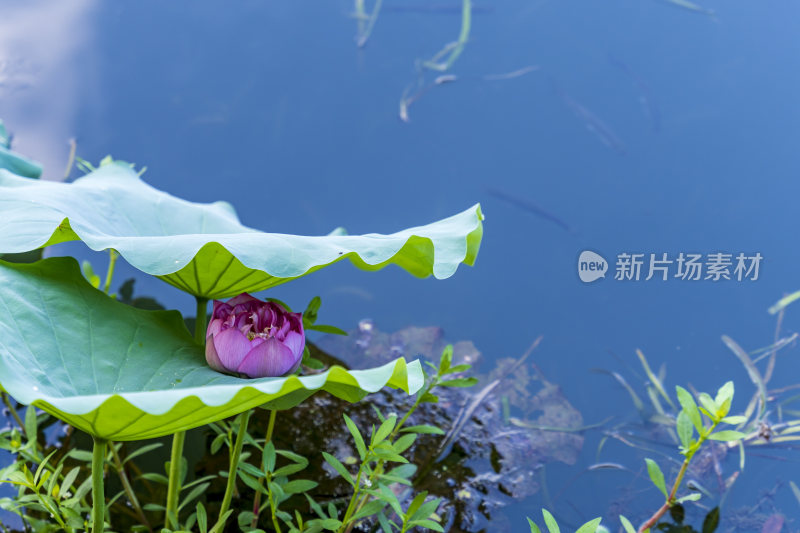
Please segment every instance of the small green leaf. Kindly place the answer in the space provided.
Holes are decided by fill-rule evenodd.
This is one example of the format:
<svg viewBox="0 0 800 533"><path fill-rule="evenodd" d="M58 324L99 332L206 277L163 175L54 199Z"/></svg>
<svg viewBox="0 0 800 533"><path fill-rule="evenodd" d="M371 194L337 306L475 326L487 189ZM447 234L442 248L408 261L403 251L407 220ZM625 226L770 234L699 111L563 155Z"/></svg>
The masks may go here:
<svg viewBox="0 0 800 533"><path fill-rule="evenodd" d="M575 533L595 533L597 530L599 525L602 520L602 516L592 520L582 525Z"/></svg>
<svg viewBox="0 0 800 533"><path fill-rule="evenodd" d="M257 479L265 477L265 473L261 470L253 465L249 463L241 461L238 466L240 473L244 472L251 476L255 477Z"/></svg>
<svg viewBox="0 0 800 533"><path fill-rule="evenodd" d="M198 502L196 508L196 515L197 523L201 533L207 533L207 514L202 502Z"/></svg>
<svg viewBox="0 0 800 533"><path fill-rule="evenodd" d="M316 321L321 304L321 298L318 296L314 296L310 301L306 308L303 312L303 318L308 320L309 323L313 325Z"/></svg>
<svg viewBox="0 0 800 533"><path fill-rule="evenodd" d="M423 394L421 400L420 398L420 403L438 403L439 399L438 396L434 395L430 393L427 392Z"/></svg>
<svg viewBox="0 0 800 533"><path fill-rule="evenodd" d="M396 416L390 416L380 425L378 429L373 435L371 442L373 446L378 444L387 438L386 437L393 431L397 420Z"/></svg>
<svg viewBox="0 0 800 533"><path fill-rule="evenodd" d="M734 386L733 381L727 381L723 386L719 388L715 399L715 403L719 406L732 399L734 394Z"/></svg>
<svg viewBox="0 0 800 533"><path fill-rule="evenodd" d="M719 409L719 408L711 397L706 393L700 393L698 396L700 403L705 410L707 415L711 418L715 416Z"/></svg>
<svg viewBox="0 0 800 533"><path fill-rule="evenodd" d="M87 280L95 289L99 288L101 281L100 277L95 274L92 267L90 262L85 259L82 263L82 271Z"/></svg>
<svg viewBox="0 0 800 533"><path fill-rule="evenodd" d="M92 453L84 450L74 449L67 454L67 456L79 461L87 462L91 462L93 458Z"/></svg>
<svg viewBox="0 0 800 533"><path fill-rule="evenodd" d="M343 416L345 420L347 427L354 439L355 443L360 459L364 462L366 455L366 447L363 438L354 422L345 414Z"/></svg>
<svg viewBox="0 0 800 533"><path fill-rule="evenodd" d="M544 518L545 523L550 533L560 533L560 529L556 521L550 512L545 509L542 509L542 513Z"/></svg>
<svg viewBox="0 0 800 533"><path fill-rule="evenodd" d="M727 416L720 421L724 423L732 425L738 425L746 422L748 418L746 416L736 415L731 416Z"/></svg>
<svg viewBox="0 0 800 533"><path fill-rule="evenodd" d="M356 521L366 517L376 514L382 510L387 504L387 502L380 500L375 499L369 502L363 506L361 510L352 517L351 521Z"/></svg>
<svg viewBox="0 0 800 533"><path fill-rule="evenodd" d="M240 527L241 528L246 531L249 531L249 525L255 516L252 511L243 511L238 514L237 521Z"/></svg>
<svg viewBox="0 0 800 533"><path fill-rule="evenodd" d="M443 381L439 383L440 386L451 387L471 387L478 383L478 379L474 377L465 377L463 378L456 378L449 380Z"/></svg>
<svg viewBox="0 0 800 533"><path fill-rule="evenodd" d="M204 493L210 484L211 483L204 483L195 487L182 501L178 507L178 512L182 509L189 503Z"/></svg>
<svg viewBox="0 0 800 533"><path fill-rule="evenodd" d="M332 531L336 531L341 528L342 524L339 520L335 519L326 519L321 521L321 525L327 530Z"/></svg>
<svg viewBox="0 0 800 533"><path fill-rule="evenodd" d="M311 508L321 519L325 519L327 517L324 513L322 509L316 501L312 497L307 494L304 494Z"/></svg>
<svg viewBox="0 0 800 533"><path fill-rule="evenodd" d="M300 455L290 451L286 450L275 450L277 454L288 459L293 462L298 464L302 464L305 468L309 463L308 459Z"/></svg>
<svg viewBox="0 0 800 533"><path fill-rule="evenodd" d="M702 497L700 493L691 493L687 495L677 499L677 503L682 503L688 501L699 501Z"/></svg>
<svg viewBox="0 0 800 533"><path fill-rule="evenodd" d="M154 473L145 473L138 477L142 478L141 479L166 485L168 484L168 478L162 474Z"/></svg>
<svg viewBox="0 0 800 533"><path fill-rule="evenodd" d="M447 374L454 374L464 372L470 369L471 369L472 365L468 364L460 364L450 368L446 373Z"/></svg>
<svg viewBox="0 0 800 533"><path fill-rule="evenodd" d="M70 490L78 475L81 469L80 467L75 467L67 473L64 478L59 490L58 499L64 499Z"/></svg>
<svg viewBox="0 0 800 533"><path fill-rule="evenodd" d="M37 438L37 427L38 429L36 410L33 405L29 405L26 410L24 419L26 439L30 442L36 442Z"/></svg>
<svg viewBox="0 0 800 533"><path fill-rule="evenodd" d="M735 441L740 440L746 437L747 435L741 432L736 431L732 430L723 430L709 435L708 439L719 441Z"/></svg>
<svg viewBox="0 0 800 533"><path fill-rule="evenodd" d="M414 442L417 436L416 434L406 434L397 439L393 444L394 450L396 453L401 454L407 450Z"/></svg>
<svg viewBox="0 0 800 533"><path fill-rule="evenodd" d="M676 386L677 398L682 407L682 408L698 432L701 433L703 429L702 418L692 395L685 389L679 386Z"/></svg>
<svg viewBox="0 0 800 533"><path fill-rule="evenodd" d="M304 493L311 490L316 487L318 483L308 480L294 480L287 483L282 487L283 491L287 494L291 494Z"/></svg>
<svg viewBox="0 0 800 533"><path fill-rule="evenodd" d="M219 451L225 441L227 435L224 433L220 433L215 437L210 446L210 452L213 456Z"/></svg>
<svg viewBox="0 0 800 533"><path fill-rule="evenodd" d="M166 509L164 506L156 504L150 503L143 505L143 509L146 511L163 511Z"/></svg>
<svg viewBox="0 0 800 533"><path fill-rule="evenodd" d="M402 517L404 514L402 508L398 499L394 492L389 488L385 485L381 484L377 493L376 492L376 496L390 505L397 515Z"/></svg>
<svg viewBox="0 0 800 533"><path fill-rule="evenodd" d="M305 329L316 331L327 334L332 334L344 336L348 336L347 332L335 326L329 325L312 325Z"/></svg>
<svg viewBox="0 0 800 533"><path fill-rule="evenodd" d="M408 520L411 521L424 520L430 518L436 511L440 505L441 499L437 498L424 503L416 510L412 514L411 512L407 513Z"/></svg>
<svg viewBox="0 0 800 533"><path fill-rule="evenodd" d="M669 510L672 520L678 524L682 524L685 518L685 510L683 506L679 502L677 504L670 506Z"/></svg>
<svg viewBox="0 0 800 533"><path fill-rule="evenodd" d="M541 533L540 529L539 529L538 525L529 518L527 518L530 528L531 533Z"/></svg>
<svg viewBox="0 0 800 533"><path fill-rule="evenodd" d="M660 468L656 462L651 459L647 458L645 460L647 465L648 473L652 482L663 494L666 499L668 496L664 476Z"/></svg>
<svg viewBox="0 0 800 533"><path fill-rule="evenodd" d="M686 410L682 410L678 415L676 423L678 436L682 446L685 450L689 449L693 433L693 424Z"/></svg>
<svg viewBox="0 0 800 533"><path fill-rule="evenodd" d="M418 425L414 426L405 427L400 430L402 432L411 432L421 434L429 434L444 435L445 433L443 430L435 426L429 425Z"/></svg>
<svg viewBox="0 0 800 533"><path fill-rule="evenodd" d="M155 443L140 447L126 456L126 457L122 462L123 465L137 457L147 453L160 447L164 444L162 443Z"/></svg>
<svg viewBox="0 0 800 533"><path fill-rule="evenodd" d="M355 482L352 476L349 472L340 461L331 455L326 452L322 452L324 458L326 462L336 470L349 484L355 488Z"/></svg>
<svg viewBox="0 0 800 533"><path fill-rule="evenodd" d="M444 349L440 359L439 368L439 373L442 375L446 374L450 367L452 362L453 352L453 346L449 343Z"/></svg>
<svg viewBox="0 0 800 533"><path fill-rule="evenodd" d="M620 514L619 518L625 530L625 533L636 533L636 529L632 524L625 516L621 515Z"/></svg>
<svg viewBox="0 0 800 533"><path fill-rule="evenodd" d="M408 463L408 460L393 451L388 450L384 448L377 448L373 450L374 455L381 459L385 461L390 461L404 463Z"/></svg>
<svg viewBox="0 0 800 533"><path fill-rule="evenodd" d="M393 533L395 528L399 529L395 523L391 521L386 517L385 513L382 512L378 514L378 522L381 528L382 533Z"/></svg>
<svg viewBox="0 0 800 533"><path fill-rule="evenodd" d="M415 514L418 509L422 506L427 496L427 491L422 491L415 496L408 508L405 514L401 515L404 519L409 518Z"/></svg>
<svg viewBox="0 0 800 533"><path fill-rule="evenodd" d="M718 526L719 525L720 513L719 507L714 507L706 516L703 523L702 529L702 533L714 533Z"/></svg>
<svg viewBox="0 0 800 533"><path fill-rule="evenodd" d="M408 523L408 526L413 527L419 527L424 528L438 532L443 533L444 531L440 524L432 520L424 519L426 520L415 520Z"/></svg>

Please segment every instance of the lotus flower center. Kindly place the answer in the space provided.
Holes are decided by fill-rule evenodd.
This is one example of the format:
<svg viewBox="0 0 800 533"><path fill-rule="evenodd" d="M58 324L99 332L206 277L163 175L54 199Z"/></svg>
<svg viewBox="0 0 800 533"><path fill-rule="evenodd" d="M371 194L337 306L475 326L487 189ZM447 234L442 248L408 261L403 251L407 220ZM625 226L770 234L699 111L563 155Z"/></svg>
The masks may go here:
<svg viewBox="0 0 800 533"><path fill-rule="evenodd" d="M251 331L247 333L247 338L251 341L257 338L268 339L274 336L274 330L278 329L274 326L268 326L261 332L257 332Z"/></svg>

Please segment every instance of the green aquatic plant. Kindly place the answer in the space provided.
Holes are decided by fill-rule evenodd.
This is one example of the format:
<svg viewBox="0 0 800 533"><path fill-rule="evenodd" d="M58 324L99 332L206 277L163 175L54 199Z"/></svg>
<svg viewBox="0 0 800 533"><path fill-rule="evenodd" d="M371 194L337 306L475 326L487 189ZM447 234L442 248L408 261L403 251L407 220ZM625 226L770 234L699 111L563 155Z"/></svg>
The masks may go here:
<svg viewBox="0 0 800 533"><path fill-rule="evenodd" d="M369 39L379 16L382 4L382 0L375 0L372 10L368 15L365 5L365 0L355 0L353 17L357 20L357 28L356 43L359 48L363 48Z"/></svg>
<svg viewBox="0 0 800 533"><path fill-rule="evenodd" d="M543 519L549 533L560 533L560 528L552 514L545 509L542 509ZM577 529L575 533L594 533L604 527L600 526L601 518L597 518L584 524ZM541 529L539 527L532 519L528 518L528 525L529 523L531 533L541 533Z"/></svg>
<svg viewBox="0 0 800 533"><path fill-rule="evenodd" d="M707 440L723 442L737 442L745 438L746 434L730 429L716 430L721 425L730 425L735 426L745 421L745 417L740 415L729 415L733 399L734 391L733 382L729 381L720 388L713 399L707 392L698 394L699 408L691 393L682 387L676 386L676 393L681 409L675 422L680 443L680 452L685 458L668 493L664 475L657 463L651 459L646 459L648 473L652 482L665 497L665 502L651 517L640 526L639 532L648 531L674 506L685 501L696 501L701 495L695 492L679 497L677 494L692 459Z"/></svg>
<svg viewBox="0 0 800 533"><path fill-rule="evenodd" d="M705 442L709 440L721 442L737 442L745 438L746 434L730 429L717 429L721 425L738 425L746 420L744 416L730 414L734 391L733 382L729 381L718 390L714 399L708 393L699 393L697 397L698 405L691 393L679 386L676 387L676 396L681 408L676 420L676 428L680 443L679 450L684 459L674 481L669 489L664 474L657 462L649 458L645 459L649 477L655 487L663 494L665 501L637 530L625 516L620 516L621 524L626 533L649 533L666 513L674 510L673 517L682 515L682 503L689 501L697 501L702 497L698 492L692 492L678 497L678 492L691 462ZM703 533L712 533L718 524L719 512L708 514L703 529ZM554 518L547 510L543 510L544 520L550 533L559 533L559 528ZM658 379L660 392L667 403L673 403L661 384L661 380L650 371L643 355L639 351L640 358L652 379ZM578 533L593 533L601 527L599 518L585 524L578 529ZM540 529L532 520L528 518L532 533L539 533Z"/></svg>
<svg viewBox="0 0 800 533"><path fill-rule="evenodd" d="M301 277L345 258L363 270L377 270L394 263L416 276L450 277L460 263L473 264L482 237L482 216L479 205L440 222L387 235L349 236L340 231L321 237L268 234L241 225L228 203L193 204L147 186L131 165L106 158L97 169L89 166L90 174L71 183L41 182L0 169L0 207L4 220L0 253L22 254L61 242L81 240L94 250L110 250L111 260L103 292L91 267L84 267L86 280L73 258L53 258L26 265L0 262L0 302L4 310L0 325L0 388L19 402L35 406L90 434L94 442L91 461L92 531L103 531L106 519L103 472L109 452L116 453L114 441L136 440L174 434L168 468L164 526L177 530L180 520L185 430L238 414L236 436L230 451L227 489L213 532L225 528L246 436L250 409L259 406L272 410L289 409L320 389L352 402L386 386L399 388L413 395L424 383L419 362L408 363L401 358L375 369L352 371L336 366L315 374L248 379L220 374L205 364L207 300L261 290ZM194 295L198 304L192 337L178 312L138 310L116 300L109 292L117 254L135 267ZM302 325L314 328L319 301L315 300L302 318ZM44 502L38 477L34 474L34 497Z"/></svg>

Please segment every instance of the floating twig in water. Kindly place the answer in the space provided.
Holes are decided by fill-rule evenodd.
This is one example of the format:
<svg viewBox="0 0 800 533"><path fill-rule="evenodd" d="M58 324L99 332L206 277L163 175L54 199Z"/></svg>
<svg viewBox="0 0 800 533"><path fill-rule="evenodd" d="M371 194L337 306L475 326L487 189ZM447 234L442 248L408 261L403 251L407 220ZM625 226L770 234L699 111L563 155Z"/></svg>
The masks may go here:
<svg viewBox="0 0 800 533"><path fill-rule="evenodd" d="M422 67L443 72L449 70L464 50L469 38L471 23L472 5L471 0L463 0L461 12L462 16L461 28L458 40L445 46L442 50L429 60L422 63ZM438 60L447 55L447 59L442 62Z"/></svg>
<svg viewBox="0 0 800 533"><path fill-rule="evenodd" d="M628 65L609 53L608 58L611 64L625 73L632 81L634 86L638 93L638 98L643 113L649 122L653 131L656 132L660 131L661 118L660 111L654 102L648 83L632 70Z"/></svg>
<svg viewBox="0 0 800 533"><path fill-rule="evenodd" d="M393 4L387 5L383 8L384 12L391 13L413 13L436 14L458 14L462 12L462 5L455 3L450 4L405 4L401 5ZM472 14L488 14L494 11L493 6L476 5L472 5Z"/></svg>
<svg viewBox="0 0 800 533"><path fill-rule="evenodd" d="M749 355L753 356L758 354L758 357L753 358L753 363L757 363L767 357L771 358L764 376L764 380L765 384L768 383L772 375L774 364L774 357L778 351L785 347L793 344L800 338L800 334L796 332L786 337L781 338L777 338L779 327L776 330L776 339L774 343L770 345L750 352Z"/></svg>
<svg viewBox="0 0 800 533"><path fill-rule="evenodd" d="M438 460L442 459L450 445L452 444L460 433L467 420L469 420L477 408L494 389L509 375L518 369L538 346L542 339L540 335L522 356L499 377L491 382L478 393L469 404L464 406L459 413L452 427L439 447L437 452Z"/></svg>
<svg viewBox="0 0 800 533"><path fill-rule="evenodd" d="M715 20L715 11L711 9L705 8L695 3L688 0L662 0L665 2L692 12L709 16L710 17Z"/></svg>
<svg viewBox="0 0 800 533"><path fill-rule="evenodd" d="M549 220L568 232L573 233L572 229L568 224L558 217L535 204L527 200L516 197L497 189L491 188L486 191L487 193L497 198L507 202L515 206L532 213L546 220Z"/></svg>
<svg viewBox="0 0 800 533"><path fill-rule="evenodd" d="M604 462L602 463L596 463L587 467L587 471L592 471L606 469L619 470L626 471L630 472L630 469L618 463Z"/></svg>
<svg viewBox="0 0 800 533"><path fill-rule="evenodd" d="M573 428L563 427L558 427L545 425L541 425L530 422L514 417L510 417L510 423L518 427L543 431L570 433L579 433L591 429L601 427L614 418L613 416L605 419L598 423L581 426Z"/></svg>
<svg viewBox="0 0 800 533"><path fill-rule="evenodd" d="M724 334L721 339L725 344L743 364L751 380L758 390L758 395L760 403L759 414L756 420L761 420L766 409L767 399L766 387L763 379L760 373L748 355L734 340Z"/></svg>
<svg viewBox="0 0 800 533"><path fill-rule="evenodd" d="M655 375L650 368L648 363L644 355L641 350L637 349L636 353L649 380L658 392L667 402L672 409L675 410L675 405L670 398L663 387L662 380Z"/></svg>
<svg viewBox="0 0 800 533"><path fill-rule="evenodd" d="M785 309L788 305L797 300L800 299L800 291L797 291L782 298L775 304L768 309L769 314L775 314Z"/></svg>
<svg viewBox="0 0 800 533"><path fill-rule="evenodd" d="M608 147L619 154L624 155L627 150L623 141L596 115L591 111L579 103L559 88L557 86L556 91L561 99L573 113L577 118L581 120L589 131L596 135L599 140Z"/></svg>
<svg viewBox="0 0 800 533"><path fill-rule="evenodd" d="M355 0L355 11L354 16L358 22L358 33L356 37L356 43L359 48L363 48L366 44L371 34L381 10L382 0L376 0L371 13L367 16L365 6L365 0Z"/></svg>
<svg viewBox="0 0 800 533"><path fill-rule="evenodd" d="M627 383L627 382L621 374L603 369L594 369L591 371L598 373L604 373L613 377L629 394L640 417L644 420L648 420L648 414L645 408L644 404L631 385Z"/></svg>
<svg viewBox="0 0 800 533"><path fill-rule="evenodd" d="M492 74L483 76L483 79L489 81L506 80L516 78L535 71L539 70L540 67L537 65L531 65L516 70L508 73L498 74Z"/></svg>
<svg viewBox="0 0 800 533"><path fill-rule="evenodd" d="M411 86L406 88L401 98L399 105L399 117L404 122L410 122L408 111L409 107L436 86L453 83L463 78L454 74L442 74L435 78L432 83L423 86L423 77L419 78L417 86L421 87L411 94ZM485 75L479 78L472 77L469 79L478 79L482 81L501 80L509 80L539 69L537 65L531 65L506 74ZM440 54L449 50L447 46ZM453 42L451 46L455 46Z"/></svg>

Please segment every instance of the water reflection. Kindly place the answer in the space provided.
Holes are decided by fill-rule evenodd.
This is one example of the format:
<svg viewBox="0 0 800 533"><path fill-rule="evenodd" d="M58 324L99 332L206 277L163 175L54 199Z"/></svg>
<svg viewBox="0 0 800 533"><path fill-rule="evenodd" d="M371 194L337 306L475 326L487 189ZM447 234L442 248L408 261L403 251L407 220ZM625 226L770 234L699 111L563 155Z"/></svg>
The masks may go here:
<svg viewBox="0 0 800 533"><path fill-rule="evenodd" d="M77 0L66 2L42 1L3 3L3 15L0 19L0 114L14 135L14 147L41 162L45 167L44 179L62 179L69 154L68 139L75 135L75 126L79 99L89 93L96 102L96 90L87 64L91 65L92 16L95 0Z"/></svg>

